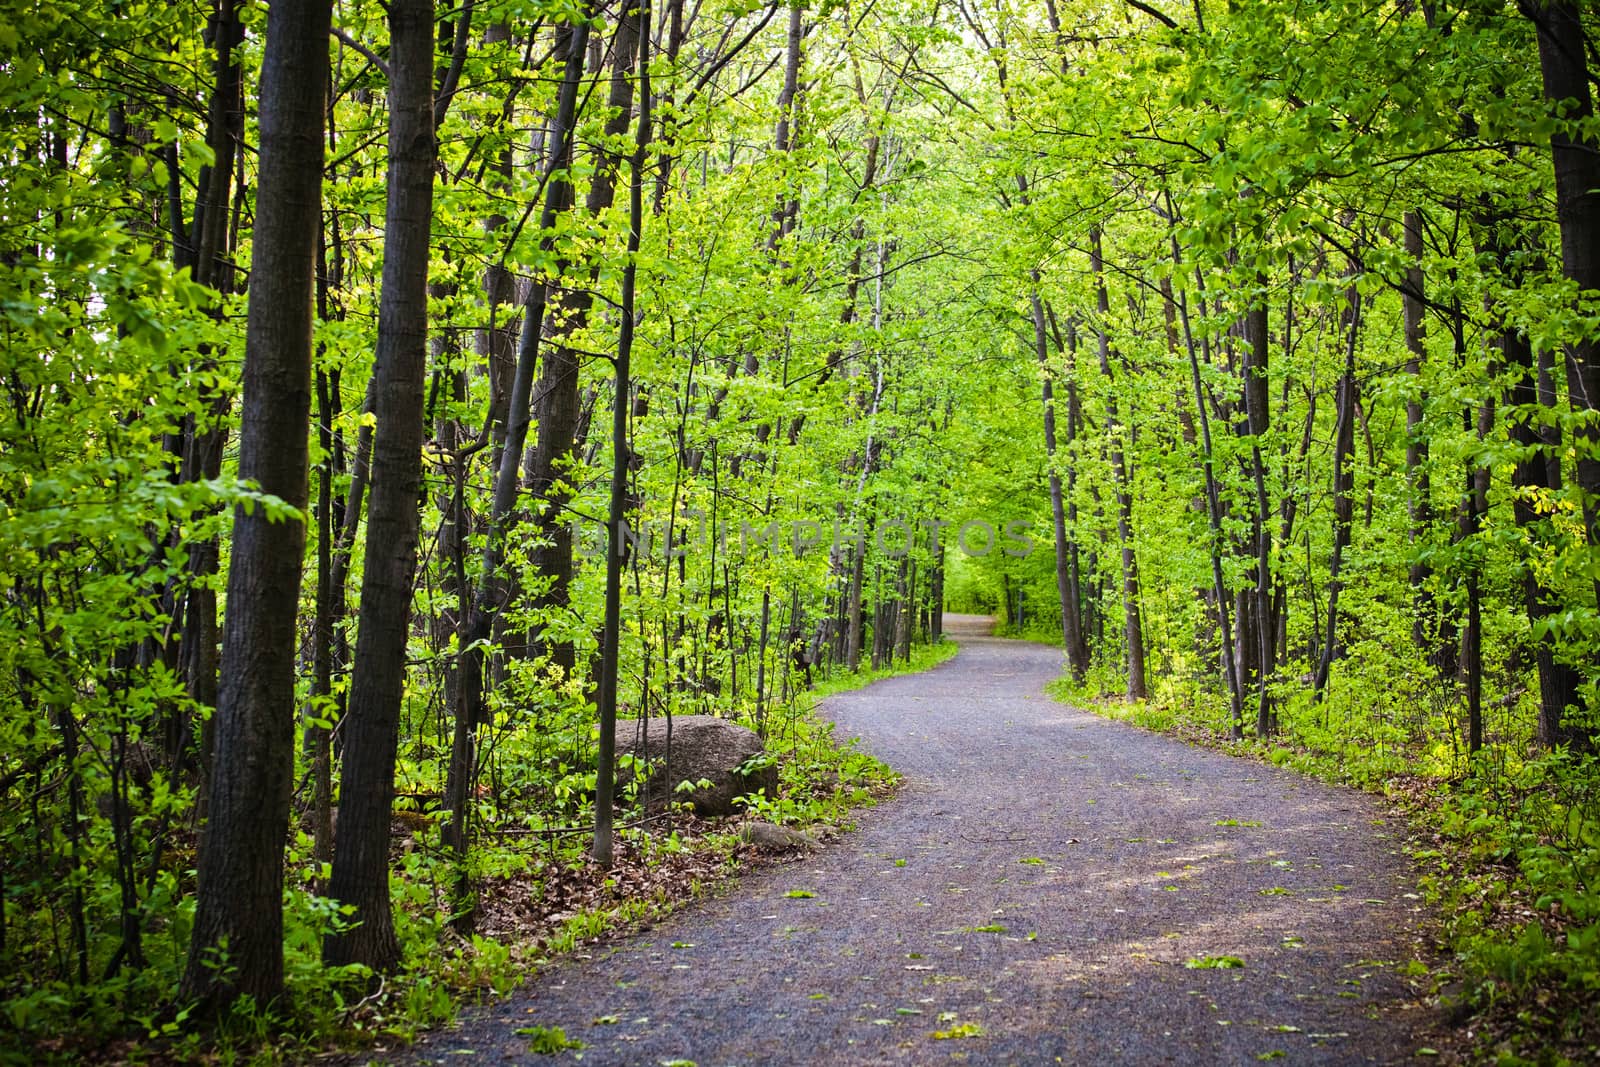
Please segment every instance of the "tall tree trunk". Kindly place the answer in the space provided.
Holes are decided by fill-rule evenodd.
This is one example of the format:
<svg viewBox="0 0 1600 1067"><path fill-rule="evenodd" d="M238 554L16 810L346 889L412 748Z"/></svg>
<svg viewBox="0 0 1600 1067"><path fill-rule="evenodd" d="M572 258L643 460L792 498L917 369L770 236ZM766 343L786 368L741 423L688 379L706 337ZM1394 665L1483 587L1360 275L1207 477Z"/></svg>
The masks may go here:
<svg viewBox="0 0 1600 1067"><path fill-rule="evenodd" d="M1414 385L1406 403L1406 464L1411 541L1414 548L1421 549L1432 522L1431 486L1429 468L1429 444L1424 425L1427 396L1422 386ZM1425 279L1421 264L1424 249L1421 216L1416 210L1404 215L1404 244L1408 262L1402 297L1404 340L1409 355L1405 371L1415 379L1419 379L1426 354L1424 318ZM1428 647L1433 613L1433 598L1428 588L1432 567L1424 560L1418 557L1410 564L1409 577L1413 599L1413 640L1419 649Z"/></svg>
<svg viewBox="0 0 1600 1067"><path fill-rule="evenodd" d="M1509 328L1501 335L1501 352L1505 368L1516 375L1507 399L1511 439L1524 449L1513 472L1513 486L1524 491L1513 494L1513 512L1517 526L1526 533L1534 557L1549 538L1541 501L1560 490L1560 482L1551 483L1536 412L1541 407L1533 349L1526 335ZM1523 581L1526 612L1537 633L1534 650L1541 687L1537 734L1540 743L1550 747L1568 739L1562 725L1566 708L1579 704L1578 687L1581 681L1576 669L1558 659L1559 637L1545 621L1560 610L1559 595L1542 577L1546 572L1536 557L1523 560Z"/></svg>
<svg viewBox="0 0 1600 1067"><path fill-rule="evenodd" d="M318 473L316 590L312 639L313 678L305 729L305 746L312 765L313 787L312 817L313 857L318 864L331 861L333 853L331 729L322 724L332 717L332 690L334 623L332 572L334 526L332 513L334 472L333 423L337 415L337 379L320 370L316 374L319 446L325 456Z"/></svg>
<svg viewBox="0 0 1600 1067"><path fill-rule="evenodd" d="M227 223L235 158L240 155L244 121L241 66L235 49L242 43L243 35L234 0L218 0L211 24L216 49L215 84L208 110L208 143L214 162L202 171L202 186L197 194L190 244L193 254L192 276L198 283L216 288L223 296L233 291ZM217 571L221 554L217 537L191 546L189 590L181 612L183 620L181 662L189 696L199 706L213 706L217 699L217 598L210 581ZM185 481L211 480L220 476L231 398L214 389L206 425L189 423L182 476ZM218 318L224 313L220 302L210 310ZM213 362L208 352L203 362L208 366Z"/></svg>
<svg viewBox="0 0 1600 1067"><path fill-rule="evenodd" d="M590 267L588 285L565 289L550 316L548 350L541 373L537 407L537 439L525 476L529 492L544 503L538 518L534 564L539 574L549 580L547 587L534 602L535 609L547 613L568 609L574 566L572 528L566 505L571 496L568 482L580 433L580 355L570 342L585 330L599 272L598 262ZM613 64L607 107L606 139L610 141L626 133L633 105L634 84L631 72L640 33L637 9L626 12L617 23L612 42ZM613 204L618 162L618 154L602 149L585 205L590 218L597 218ZM574 649L568 641L540 642L555 663L570 672L575 664ZM564 181L549 190L560 211L570 210L574 194L570 183Z"/></svg>
<svg viewBox="0 0 1600 1067"><path fill-rule="evenodd" d="M1586 44L1589 40L1582 22L1580 5L1570 0L1519 0L1519 7L1537 26L1538 47L1546 99L1563 115L1551 136L1551 144L1564 275L1586 293L1600 292L1600 144L1590 138L1575 139L1571 131L1590 129L1594 116ZM1588 545L1593 548L1600 544L1600 421L1589 417L1574 427L1577 481L1582 493ZM1570 405L1575 411L1588 412L1600 406L1600 334L1593 330L1567 346L1566 375ZM1600 603L1600 580L1595 579L1595 597Z"/></svg>
<svg viewBox="0 0 1600 1067"><path fill-rule="evenodd" d="M1134 700L1146 699L1145 654L1140 608L1140 583L1132 529L1130 476L1127 468L1113 374L1110 359L1111 348L1106 318L1109 314L1109 296L1105 280L1100 229L1091 228L1091 270L1095 277L1097 297L1100 370L1110 386L1106 401L1106 428L1117 501L1117 530L1120 543L1123 584L1124 636L1128 658L1127 697Z"/></svg>
<svg viewBox="0 0 1600 1067"><path fill-rule="evenodd" d="M606 570L604 630L599 695L599 743L594 834L591 855L598 864L608 867L613 863L612 812L614 793L617 688L620 665L620 607L628 472L630 464L628 425L632 349L634 337L637 263L643 218L643 181L651 130L650 119L648 0L639 0L640 6L633 14L643 31L637 33L639 94L640 105L634 149L629 166L629 229L620 300L620 326L616 359L612 434L613 462L608 517L608 548ZM626 69L620 47L616 62L619 70Z"/></svg>
<svg viewBox="0 0 1600 1067"><path fill-rule="evenodd" d="M1348 335L1344 370L1336 386L1336 422L1333 491L1334 527L1328 591L1328 612L1323 646L1314 677L1313 687L1315 696L1320 699L1328 681L1333 660L1339 655L1338 632L1339 597L1343 586L1342 569L1344 554L1350 542L1353 517L1354 459L1354 433L1358 395L1355 354L1361 321L1359 293L1352 279L1348 292Z"/></svg>
<svg viewBox="0 0 1600 1067"><path fill-rule="evenodd" d="M483 370L489 379L490 393L489 419L495 446L491 456L491 468L498 470L507 427L508 408L516 359L517 325L514 313L509 311L516 297L515 278L502 259L492 262L485 268L483 279L486 326L475 334L475 350L483 360ZM514 171L514 153L506 144L486 170L486 185L497 193L504 193L509 189ZM487 47L510 39L510 27L504 23L494 23L485 30L483 41ZM498 233L509 220L496 210L484 220L486 234ZM513 104L508 100L500 120L509 127L514 116Z"/></svg>
<svg viewBox="0 0 1600 1067"><path fill-rule="evenodd" d="M1075 681L1081 682L1088 671L1088 650L1082 632L1082 621L1077 588L1071 570L1071 558L1076 546L1069 543L1062 481L1057 460L1057 435L1054 375L1048 356L1045 309L1038 292L1039 272L1035 269L1031 275L1030 307L1034 326L1035 353L1042 379L1043 425L1049 473L1049 485L1054 535L1056 581L1062 621L1063 638L1070 670ZM1072 429L1069 418L1069 435Z"/></svg>
<svg viewBox="0 0 1600 1067"><path fill-rule="evenodd" d="M395 764L406 673L406 650L418 546L424 428L424 389L427 366L427 305L435 149L432 56L434 37L433 0L390 0L389 146L383 270L374 374L378 377L371 491L356 650L346 719L340 813L329 895L353 909L354 927L326 939L323 956L331 965L361 963L383 972L401 961L389 900L389 848Z"/></svg>
<svg viewBox="0 0 1600 1067"><path fill-rule="evenodd" d="M1191 374L1191 381L1201 433L1205 490L1210 538L1209 549L1216 609L1219 623L1219 641L1225 681L1230 695L1230 734L1236 740L1242 737L1243 685L1230 631L1227 587L1222 565L1223 515L1215 463L1214 445L1201 375L1198 348L1188 309L1188 297L1180 295L1176 302ZM1174 268L1180 268L1182 264L1178 240L1175 234L1170 237ZM1175 221L1170 194L1164 193L1167 218Z"/></svg>
<svg viewBox="0 0 1600 1067"><path fill-rule="evenodd" d="M1266 279L1262 276L1259 280L1261 291L1246 315L1246 356L1243 366L1246 428L1251 440L1252 474L1256 498L1252 523L1256 553L1252 612L1257 689L1257 737L1267 737L1274 732L1276 719L1272 706L1269 685L1274 670L1275 632L1272 604L1273 588L1271 514L1262 441L1270 428L1269 380L1268 371L1270 340L1267 305Z"/></svg>
<svg viewBox="0 0 1600 1067"><path fill-rule="evenodd" d="M453 702L457 713L477 725L485 716L485 647L501 605L501 570L518 495L519 473L531 415L531 397L549 281L541 277L531 285L525 303L512 383L504 405L506 420L482 558L480 578L460 640L457 667L458 689ZM540 221L541 232L548 235L554 227L560 200L553 200L555 176L569 156L589 30L587 17L561 29L557 52L565 57L565 68L550 132L550 150L545 161L544 184L548 190ZM541 250L548 255L552 246L548 236L541 241ZM464 791L464 781L456 784Z"/></svg>
<svg viewBox="0 0 1600 1067"><path fill-rule="evenodd" d="M483 716L482 650L473 647L475 593L466 570L467 538L471 521L465 498L470 458L479 445L463 443L461 426L454 418L442 420L438 442L447 459L448 489L441 494L439 552L448 577L444 585L457 602L455 624L457 656L447 673L446 702L451 718L451 741L443 805L450 818L441 831L441 842L457 870L452 885L452 926L460 933L471 933L477 918L466 861L470 821L469 792L475 768L477 729ZM485 269L483 285L487 324L475 334L475 349L489 383L490 405L488 421L493 442L489 469L498 470L502 458L516 344L516 326L501 310L513 304L516 280L502 262L495 262ZM502 149L488 169L494 187L502 191L510 183L514 159L509 147ZM494 23L484 31L485 46L509 40L511 30L506 23ZM451 396L457 403L466 399L466 372L451 373ZM484 230L492 235L506 224L508 218L497 212L485 219ZM513 111L508 100L502 115L508 125Z"/></svg>
<svg viewBox="0 0 1600 1067"><path fill-rule="evenodd" d="M852 558L849 582L845 602L845 635L844 658L847 669L852 673L857 673L860 665L863 622L863 591L865 572L866 540L862 539L852 547Z"/></svg>
<svg viewBox="0 0 1600 1067"><path fill-rule="evenodd" d="M1548 571L1539 558L1552 542L1545 501L1561 490L1560 464L1550 459L1560 454L1559 421L1546 418L1556 399L1549 358L1542 353L1536 360L1530 338L1513 325L1503 323L1498 342L1500 367L1512 376L1506 399L1510 439L1522 448L1512 475L1514 520L1524 536L1523 585L1525 611L1535 632L1534 645L1540 688L1537 740L1551 747L1569 739L1562 722L1567 708L1581 705L1579 672L1558 657L1562 639L1551 623L1561 610L1559 591L1546 580ZM1511 288L1522 288L1527 271L1521 265L1537 251L1528 247L1528 236L1507 237L1510 219L1498 212L1485 214L1486 250L1495 262L1508 265L1506 282Z"/></svg>
<svg viewBox="0 0 1600 1067"><path fill-rule="evenodd" d="M805 31L803 16L805 5L799 2L790 3L785 49L784 82L777 101L778 117L774 134L774 148L779 155L792 152L798 139L796 111L800 88L799 75ZM781 238L791 232L797 220L799 204L798 193L792 193L780 200L773 213L774 225L769 235L768 249L773 250Z"/></svg>
<svg viewBox="0 0 1600 1067"><path fill-rule="evenodd" d="M462 699L468 688L463 682L461 657L447 671L446 697L451 723L451 743L443 805L450 817L441 832L441 841L456 869L451 901L452 923L458 933L470 933L476 923L476 908L466 861L470 816L470 786L475 768L477 720ZM454 626L458 649L470 641L473 589L467 573L467 544L471 520L465 499L472 446L463 447L462 426L454 417L441 420L438 445L448 458L445 468L447 482L439 497L440 518L438 552L446 576L442 584L455 603ZM467 398L467 376L463 370L451 374L452 399L459 403Z"/></svg>
<svg viewBox="0 0 1600 1067"><path fill-rule="evenodd" d="M208 788L208 819L200 849L194 925L180 994L218 1008L246 993L265 1006L282 992L282 884L294 747L296 622L305 537L303 519L257 506L235 512L215 735L215 764ZM300 512L307 504L307 446L311 385L314 264L320 222L324 118L331 5L326 0L277 0L269 14L260 93L261 143L244 372L239 474Z"/></svg>
<svg viewBox="0 0 1600 1067"><path fill-rule="evenodd" d="M1484 727L1482 709L1483 675L1481 602L1482 598L1480 562L1469 555L1464 580L1467 605L1466 624L1461 635L1460 670L1465 685L1468 709L1468 751L1475 754L1483 747ZM1488 510L1488 498L1491 481L1491 468L1480 460L1469 460L1466 473L1466 488L1459 520L1460 541L1464 542L1478 534ZM1476 416L1476 433L1480 449L1493 432L1495 420L1494 401L1487 398L1478 408ZM1464 411L1464 421L1469 432L1474 431L1472 409Z"/></svg>
<svg viewBox="0 0 1600 1067"><path fill-rule="evenodd" d="M805 32L802 3L796 2L790 5L785 50L783 86L776 102L778 116L774 129L774 152L780 159L793 152L797 143L799 82ZM785 175L782 192L773 206L765 249L769 261L784 269L787 265L777 253L783 238L793 231L798 221L799 199L798 188L792 176ZM758 469L765 466L766 455L761 452L772 435L773 425L763 420L754 433L756 452L752 457ZM753 345L745 349L743 371L752 378L759 373L761 365L759 351ZM736 479L742 477L745 455L735 454L730 463L730 474ZM788 327L786 323L782 328L783 346L787 351ZM789 284L789 279L785 276L779 284ZM713 408L722 400L720 392Z"/></svg>

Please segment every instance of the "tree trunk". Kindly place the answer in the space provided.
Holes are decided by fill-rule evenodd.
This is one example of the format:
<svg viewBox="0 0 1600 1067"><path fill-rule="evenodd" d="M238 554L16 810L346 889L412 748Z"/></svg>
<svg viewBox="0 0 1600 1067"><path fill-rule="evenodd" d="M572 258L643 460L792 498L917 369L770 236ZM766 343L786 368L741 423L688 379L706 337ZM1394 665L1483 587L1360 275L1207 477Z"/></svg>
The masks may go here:
<svg viewBox="0 0 1600 1067"><path fill-rule="evenodd" d="M226 295L233 291L233 277L230 264L227 219L235 157L240 154L243 134L242 73L236 50L244 37L234 0L219 0L211 24L216 50L216 80L208 111L208 146L213 154L213 164L202 169L202 185L197 194L190 243L193 279ZM190 586L181 613L183 622L181 660L189 697L200 706L214 706L217 699L217 597L210 583L218 568L221 549L215 536L190 547ZM218 478L221 472L231 398L213 389L207 426L189 424L181 478L191 482ZM220 320L223 310L220 301L210 312ZM208 366L213 362L208 352L203 362Z"/></svg>
<svg viewBox="0 0 1600 1067"><path fill-rule="evenodd" d="M515 314L507 311L514 303L516 292L515 278L501 259L485 267L483 282L487 326L476 333L475 346L489 380L490 390L489 418L495 446L491 456L491 468L498 470L505 439L517 344L517 326ZM486 185L498 194L509 189L514 170L513 152L507 144L486 170ZM511 30L506 23L494 23L484 31L485 46L509 40ZM498 211L485 218L484 225L485 234L496 234L507 224L507 217ZM509 101L501 119L509 126L515 114Z"/></svg>
<svg viewBox="0 0 1600 1067"><path fill-rule="evenodd" d="M337 415L337 379L319 370L316 375L319 445L325 457L318 472L316 589L312 641L313 677L305 730L305 747L312 765L313 787L312 817L313 827L313 858L318 864L332 861L333 849L331 729L321 724L332 717L332 686L334 627L332 572L334 526L332 517L334 472L333 423Z"/></svg>
<svg viewBox="0 0 1600 1067"><path fill-rule="evenodd" d="M305 537L304 520L256 505L236 509L214 742L216 759L208 790L208 820L200 848L194 926L180 994L218 1009L244 993L266 1006L282 992L282 888L295 733L294 675L297 613ZM321 221L322 146L331 5L324 0L277 0L269 16L260 92L261 142L244 371L239 474L296 510L306 508L315 253Z"/></svg>
<svg viewBox="0 0 1600 1067"><path fill-rule="evenodd" d="M1359 386L1357 381L1355 355L1360 324L1360 298L1353 279L1348 292L1348 338L1345 367L1336 387L1336 422L1333 495L1334 522L1327 619L1323 646L1314 677L1313 687L1316 698L1320 699L1328 681L1332 663L1338 654L1338 625L1339 597L1343 584L1341 576L1344 553L1350 542L1353 516L1354 460L1354 433Z"/></svg>
<svg viewBox="0 0 1600 1067"><path fill-rule="evenodd" d="M1185 296L1176 301L1191 374L1191 382L1201 433L1205 488L1210 538L1209 548L1215 604L1219 625L1219 641L1225 681L1230 695L1230 734L1236 740L1242 737L1243 684L1232 641L1227 603L1227 588L1221 560L1223 537L1220 492L1216 475L1214 446L1201 376L1198 348ZM1174 268L1181 267L1180 247L1174 234L1170 239ZM1170 194L1164 194L1167 217L1173 218Z"/></svg>
<svg viewBox="0 0 1600 1067"><path fill-rule="evenodd" d="M858 672L860 664L863 621L863 596L866 544L864 539L853 546L850 576L845 608L845 634L844 657L847 669L852 673Z"/></svg>
<svg viewBox="0 0 1600 1067"><path fill-rule="evenodd" d="M1538 559L1553 541L1545 503L1561 491L1560 461L1549 462L1560 454L1559 422L1543 417L1556 402L1549 359L1542 354L1537 360L1528 336L1513 326L1504 324L1499 337L1501 368L1513 376L1506 398L1510 439L1521 448L1511 480L1517 490L1512 496L1514 522L1523 533L1524 557L1521 561L1525 610L1534 631L1534 646L1540 686L1540 706L1536 733L1540 743L1551 747L1570 739L1562 724L1567 707L1581 706L1579 672L1558 657L1561 647L1560 634L1551 628L1553 618L1561 613L1560 592L1544 579L1549 572ZM1507 284L1520 288L1526 279L1517 251L1528 251L1526 235L1519 240L1503 237L1508 219L1498 213L1487 216L1487 250L1495 262L1509 265Z"/></svg>
<svg viewBox="0 0 1600 1067"><path fill-rule="evenodd" d="M1087 646L1083 639L1078 592L1070 561L1076 546L1069 543L1062 480L1057 464L1057 430L1053 372L1048 357L1046 319L1043 303L1038 293L1039 273L1036 269L1031 276L1034 288L1029 297L1034 329L1035 353L1042 377L1043 426L1049 472L1049 486L1054 534L1056 584L1062 619L1063 638L1070 670L1075 681L1082 682L1089 667ZM1073 428L1069 417L1069 437Z"/></svg>
<svg viewBox="0 0 1600 1067"><path fill-rule="evenodd" d="M1465 684L1468 707L1468 753L1477 753L1484 744L1484 728L1482 710L1483 673L1480 562L1469 557L1464 585L1467 596L1467 621L1461 640L1461 670ZM1491 468L1486 464L1475 466L1468 465L1467 489L1462 509L1461 524L1462 542L1478 534L1488 510L1488 498L1491 481ZM1493 433L1495 418L1493 400L1487 400L1478 408L1476 430L1480 446ZM1472 417L1470 411L1465 416L1470 431Z"/></svg>
<svg viewBox="0 0 1600 1067"><path fill-rule="evenodd" d="M1274 670L1275 634L1272 606L1273 588L1271 514L1262 441L1270 426L1269 382L1268 369L1270 343L1265 277L1259 279L1262 291L1246 316L1247 347L1243 370L1247 430L1251 439L1252 469L1255 493L1253 528L1256 552L1252 635L1255 640L1257 695L1257 738L1268 737L1274 732L1276 719L1272 706L1269 685Z"/></svg>
<svg viewBox="0 0 1600 1067"><path fill-rule="evenodd" d="M1533 351L1527 336L1510 328L1501 335L1501 351L1506 369L1516 374L1507 399L1511 438L1526 451L1519 457L1513 475L1513 486L1525 491L1512 494L1515 524L1524 531L1535 556L1550 536L1539 504L1560 490L1559 482L1552 484L1535 411L1541 406ZM1579 704L1578 687L1581 681L1577 671L1557 658L1559 639L1545 621L1560 610L1559 593L1542 579L1545 572L1536 559L1526 559L1522 570L1526 613L1535 630L1535 653L1540 683L1540 706L1537 731L1539 743L1551 747L1567 739L1562 723L1566 708Z"/></svg>
<svg viewBox="0 0 1600 1067"><path fill-rule="evenodd" d="M1589 128L1594 115L1581 6L1571 1L1518 0L1520 9L1537 27L1538 47L1546 99L1563 114L1551 138L1551 144L1564 274L1584 292L1600 291L1600 144L1588 139L1576 140L1570 131ZM1600 543L1600 420L1590 417L1574 427L1577 481L1581 489L1588 544L1592 549ZM1566 352L1566 374L1570 404L1575 411L1590 411L1600 405L1600 335L1591 328L1583 338L1570 344ZM1600 579L1595 580L1595 596L1600 602Z"/></svg>
<svg viewBox="0 0 1600 1067"><path fill-rule="evenodd" d="M378 377L371 488L358 634L346 720L340 813L329 896L353 909L354 928L326 939L323 956L330 965L361 963L381 972L394 968L401 959L389 901L389 841L395 765L406 672L406 650L418 548L427 345L427 301L435 151L432 54L434 34L432 0L390 0L389 149L383 271L374 374Z"/></svg>
<svg viewBox="0 0 1600 1067"><path fill-rule="evenodd" d="M1432 523L1431 487L1429 468L1429 443L1423 423L1427 401L1426 392L1417 384L1406 400L1407 443L1405 460L1409 493L1408 502L1413 549L1420 549ZM1420 378L1423 361L1426 357L1424 318L1425 280L1421 265L1424 251L1421 218L1418 212L1410 211L1404 215L1404 245L1409 262L1401 295L1404 320L1404 340L1409 356L1405 370L1415 379ZM1428 647L1430 639L1430 624L1433 614L1433 598L1427 587L1432 571L1428 563L1419 558L1410 563L1409 576L1413 599L1413 639L1419 649Z"/></svg>
<svg viewBox="0 0 1600 1067"><path fill-rule="evenodd" d="M549 282L541 279L532 284L525 302L511 387L504 404L505 424L482 559L480 580L462 634L457 668L458 690L453 705L475 725L484 718L485 647L501 605L501 567L518 497L519 473L531 415L531 398ZM565 69L550 133L551 144L544 172L544 184L549 189L540 219L541 231L547 234L554 226L559 200L554 200L555 173L564 165L569 155L589 29L587 18L562 28L557 51L565 56ZM548 254L551 247L548 236L541 243L541 250Z"/></svg>
<svg viewBox="0 0 1600 1067"><path fill-rule="evenodd" d="M1117 501L1117 527L1120 544L1123 584L1124 634L1128 658L1127 697L1133 700L1146 699L1148 694L1145 676L1145 653L1140 610L1140 584L1132 531L1130 478L1126 463L1114 381L1110 360L1110 340L1105 318L1109 313L1109 297L1104 275L1100 229L1091 229L1091 270L1095 277L1098 309L1101 319L1098 329L1101 372L1111 387L1106 398L1106 428Z"/></svg>
<svg viewBox="0 0 1600 1067"><path fill-rule="evenodd" d="M604 629L599 697L599 743L594 833L591 854L597 863L607 868L613 863L612 812L614 794L617 687L620 664L620 597L625 543L622 527L625 519L630 451L628 429L631 354L634 336L636 275L642 225L643 175L650 138L649 32L637 34L640 111L629 176L629 230L619 309L620 327L616 360L612 436L613 462L608 515L608 550L606 568ZM635 15L641 26L648 27L648 0L641 0ZM627 69L619 43L616 64L618 71ZM620 27L617 36L620 42L624 35Z"/></svg>
<svg viewBox="0 0 1600 1067"><path fill-rule="evenodd" d="M566 505L572 495L566 485L580 433L580 357L570 340L584 331L593 300L592 289L599 276L598 262L589 271L589 285L565 289L550 316L548 352L543 365L538 393L536 444L524 478L530 493L544 504L538 519L534 560L536 571L550 582L535 601L534 609L548 613L568 609L574 564L571 524ZM620 137L628 128L635 90L631 73L640 33L636 9L619 19L613 37L613 68L607 104L609 117L604 130L608 141ZM609 210L614 200L618 155L602 150L586 201L586 212L594 219ZM555 664L570 672L576 663L570 642L540 642ZM574 194L569 182L552 183L549 195L559 211L571 210Z"/></svg>

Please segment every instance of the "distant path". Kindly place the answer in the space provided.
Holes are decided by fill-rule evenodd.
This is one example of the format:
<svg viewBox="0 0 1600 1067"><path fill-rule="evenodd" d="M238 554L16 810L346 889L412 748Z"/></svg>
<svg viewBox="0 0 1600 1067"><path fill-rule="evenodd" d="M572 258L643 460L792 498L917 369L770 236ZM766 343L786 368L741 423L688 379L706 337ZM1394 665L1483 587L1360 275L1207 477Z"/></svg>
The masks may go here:
<svg viewBox="0 0 1600 1067"><path fill-rule="evenodd" d="M945 616L962 652L934 670L880 682L824 704L843 737L855 737L906 776L900 796L863 816L861 829L813 856L748 876L724 898L692 907L597 958L558 964L500 1006L419 1044L412 1054L431 1062L578 1062L572 1053L532 1057L518 1026L552 1025L587 1043L581 1063L643 1065L689 1059L701 1067L737 1064L1016 1063L1116 1064L1389 1063L1410 1060L1432 1018L1408 1006L1397 968L1411 957L1408 863L1399 852L1400 830L1370 798L1139 731L1054 702L1041 689L1060 673L1061 653L1046 646L987 637L987 619ZM1242 969L1190 969L1187 960L1227 955L1243 960ZM933 1038L968 1024L982 1036Z"/></svg>

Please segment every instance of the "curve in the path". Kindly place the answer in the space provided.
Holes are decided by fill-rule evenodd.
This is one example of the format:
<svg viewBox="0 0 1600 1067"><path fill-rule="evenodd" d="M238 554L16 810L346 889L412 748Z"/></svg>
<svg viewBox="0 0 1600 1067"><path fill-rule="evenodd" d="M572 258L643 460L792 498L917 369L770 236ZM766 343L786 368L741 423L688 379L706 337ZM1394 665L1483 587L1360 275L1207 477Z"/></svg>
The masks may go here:
<svg viewBox="0 0 1600 1067"><path fill-rule="evenodd" d="M862 828L812 857L747 876L728 896L692 907L598 957L556 965L502 1005L421 1043L411 1054L432 1062L539 1062L518 1027L556 1026L585 1043L581 1063L643 1065L944 1063L1091 1064L1395 1063L1414 1056L1432 1020L1412 1004L1399 970L1412 956L1411 928L1419 912L1400 847L1401 830L1371 798L1136 730L1057 703L1042 693L1061 667L1059 650L987 637L973 619L947 618L963 649L942 666L829 699L824 708L840 729L905 774L900 795L862 817Z"/></svg>

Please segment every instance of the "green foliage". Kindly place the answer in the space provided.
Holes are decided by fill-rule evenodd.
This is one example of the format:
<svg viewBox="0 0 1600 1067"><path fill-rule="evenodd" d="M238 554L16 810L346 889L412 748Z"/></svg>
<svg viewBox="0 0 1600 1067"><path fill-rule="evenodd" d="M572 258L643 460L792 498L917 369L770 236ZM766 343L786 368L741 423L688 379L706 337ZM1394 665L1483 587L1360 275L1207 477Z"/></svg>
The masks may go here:
<svg viewBox="0 0 1600 1067"><path fill-rule="evenodd" d="M571 1049L575 1050L585 1048L587 1043L574 1039L570 1039L560 1027L535 1026L520 1027L514 1032L519 1035L529 1037L528 1051L536 1055L552 1055Z"/></svg>
<svg viewBox="0 0 1600 1067"><path fill-rule="evenodd" d="M1538 1000L1556 994L1549 1010L1557 1027L1567 1025L1558 1012L1568 1004L1582 1003L1600 989L1600 895L1594 891L1600 875L1600 765L1593 756L1578 757L1561 750L1515 765L1484 764L1439 811L1438 831L1443 847L1423 854L1437 866L1429 889L1441 898L1474 1000L1491 1008L1504 999L1517 1004L1544 990Z"/></svg>
<svg viewBox="0 0 1600 1067"><path fill-rule="evenodd" d="M1245 961L1239 957L1226 955L1214 956L1207 955L1191 958L1185 961L1184 967L1191 969L1241 969L1245 967Z"/></svg>

